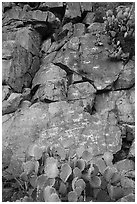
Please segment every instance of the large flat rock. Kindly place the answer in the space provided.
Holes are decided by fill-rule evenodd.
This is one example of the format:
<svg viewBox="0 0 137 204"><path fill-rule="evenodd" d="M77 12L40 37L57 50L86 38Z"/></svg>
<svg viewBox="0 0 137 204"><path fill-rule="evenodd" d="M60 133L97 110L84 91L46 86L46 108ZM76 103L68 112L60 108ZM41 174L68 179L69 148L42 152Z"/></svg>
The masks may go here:
<svg viewBox="0 0 137 204"><path fill-rule="evenodd" d="M11 158L13 161L17 160L21 162L25 161L25 157L27 149L33 142L41 146L47 146L51 144L57 144L64 143L64 141L70 141L70 146L75 148L82 144L87 145L93 149L93 156L99 155L103 153L108 150L116 153L121 147L121 132L117 124L116 116L112 113L108 113L91 115L85 110L85 101L81 99L74 102L69 103L64 101L47 104L41 103L36 103L29 107L28 106L20 111L15 113L10 116L10 114L3 116L3 152L7 149L12 151L12 155Z"/></svg>
<svg viewBox="0 0 137 204"><path fill-rule="evenodd" d="M111 49L111 45L110 47L107 42L108 40L107 36L103 33L103 26L101 23L97 23L92 25L90 32L83 35L78 36L80 37L71 38L65 47L60 50L57 54L53 62L57 64L60 64L65 66L73 72L75 72L81 75L92 82L96 88L98 90L111 89L114 83L118 78L120 74L124 67L121 61L113 61L108 58L108 54L107 49ZM101 43L101 45L100 46L96 43Z"/></svg>

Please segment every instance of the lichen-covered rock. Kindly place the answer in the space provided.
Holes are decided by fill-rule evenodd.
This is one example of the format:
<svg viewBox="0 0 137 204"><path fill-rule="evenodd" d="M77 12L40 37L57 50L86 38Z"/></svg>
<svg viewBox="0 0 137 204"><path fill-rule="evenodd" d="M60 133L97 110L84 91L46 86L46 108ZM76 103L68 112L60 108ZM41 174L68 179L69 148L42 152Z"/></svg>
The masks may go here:
<svg viewBox="0 0 137 204"><path fill-rule="evenodd" d="M3 83L5 83L9 85L17 92L21 92L23 86L25 87L29 87L33 77L35 73L39 68L39 55L40 37L38 33L36 31L32 31L27 28L22 28L24 29L19 29L16 33L15 39L13 40L3 41L3 58L2 75L2 79Z"/></svg>
<svg viewBox="0 0 137 204"><path fill-rule="evenodd" d="M12 157L18 159L22 161L25 159L25 152L28 146L33 142L41 146L52 144L63 143L63 141L69 139L74 147L79 147L79 144L86 144L93 149L93 156L99 155L109 150L115 153L120 150L121 146L121 132L119 128L116 123L112 119L108 121L108 114L101 115L97 114L91 116L87 110L86 112L87 99L82 99L75 102L68 103L64 101L47 104L41 103L36 103L29 107L22 109L13 116L7 120L5 117L3 124L3 148L10 146L13 153Z"/></svg>
<svg viewBox="0 0 137 204"><path fill-rule="evenodd" d="M81 63L79 71L84 74L85 77L94 82L94 84L99 91L108 87L117 79L120 72L123 68L122 63L120 62L114 62L109 60L107 54L106 50L103 48L106 47L106 42L107 40L105 35L103 36L102 34L102 38L101 41L103 44L103 46L96 46L96 43L98 43L98 39L96 39L94 35L90 34L85 34L84 36L80 37L81 47Z"/></svg>
<svg viewBox="0 0 137 204"><path fill-rule="evenodd" d="M78 44L78 40L74 42L73 40L73 46L77 47L79 43L79 50L74 49L66 45L66 49L58 52L54 60L54 63L60 63L64 65L74 72L81 74L83 76L94 83L94 85L98 90L109 89L111 88L113 84L117 79L120 73L123 69L123 67L122 62L114 62L109 60L108 55L106 51L106 47L108 47L106 35L100 34L100 39L95 35L99 32L100 33L104 33L101 29L97 27L97 29L93 30L90 34L86 34L79 37L79 42ZM97 46L98 40L100 40L102 44L102 46ZM70 41L71 43L71 38Z"/></svg>
<svg viewBox="0 0 137 204"><path fill-rule="evenodd" d="M84 83L79 83L70 85L68 89L67 96L68 94L68 100L76 100L84 98L88 98L89 97L94 99L96 91L94 87L88 82L82 82Z"/></svg>
<svg viewBox="0 0 137 204"><path fill-rule="evenodd" d="M76 2L18 2L12 3L8 2L3 4L2 23L3 23L2 36L3 43L2 54L3 65L2 70L2 79L3 87L2 94L3 108L2 112L3 116L2 131L3 142L2 146L3 156L2 160L3 176L8 179L19 176L23 170L22 163L26 160L28 148L32 145L37 145L45 149L51 145L61 145L74 153L79 146L84 145L92 151L93 160L103 174L106 167L101 155L108 151L114 154L114 165L121 174L121 186L108 185L103 183L101 187L103 190L97 195L102 196L102 193L107 186L109 195L113 200L122 199L126 202L130 200L134 200L134 193L135 165L134 161L135 153L135 91L134 87L135 81L135 62L134 57L125 64L120 60L115 62L109 58L108 54L113 48L113 44L108 43L109 39L105 31L105 23L103 19L107 8L115 9L118 4L110 3ZM124 144L128 144L129 154L125 148ZM127 159L119 161L123 156Z"/></svg>
<svg viewBox="0 0 137 204"><path fill-rule="evenodd" d="M34 100L37 99L41 100L42 101L45 99L51 100L52 101L65 100L66 98L67 85L66 72L59 67L51 63L52 64L50 64L46 66L43 65L36 74L33 80L32 84L32 88L40 84L40 86L36 92L33 98Z"/></svg>
<svg viewBox="0 0 137 204"><path fill-rule="evenodd" d="M2 127L3 135L3 151L6 151L7 148L10 148L12 152L12 156L11 159L16 162L20 162L18 163L25 161L25 153L29 145L39 138L39 131L42 129L40 128L45 126L46 129L46 125L49 119L49 115L47 113L47 104L40 103L36 103L38 104L35 104L30 107L23 109L22 108L20 112L16 112L16 114L8 114L3 116L3 129ZM5 158L3 154L3 161L4 159ZM15 175L16 177L16 172Z"/></svg>

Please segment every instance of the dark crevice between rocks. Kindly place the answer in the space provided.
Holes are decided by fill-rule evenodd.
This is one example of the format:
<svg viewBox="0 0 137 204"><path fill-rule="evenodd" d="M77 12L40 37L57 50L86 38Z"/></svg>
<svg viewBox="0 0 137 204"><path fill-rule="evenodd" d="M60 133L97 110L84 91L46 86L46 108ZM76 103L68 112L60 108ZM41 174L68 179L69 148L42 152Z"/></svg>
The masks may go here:
<svg viewBox="0 0 137 204"><path fill-rule="evenodd" d="M103 89L101 90L97 90L96 95L108 94L108 93L112 91L113 90Z"/></svg>
<svg viewBox="0 0 137 204"><path fill-rule="evenodd" d="M81 23L85 24L85 26L88 24L83 23L83 22L85 18L88 13L88 11L83 11L85 12L80 12L82 13L81 16Z"/></svg>
<svg viewBox="0 0 137 204"><path fill-rule="evenodd" d="M55 16L59 18L62 23L63 26L64 15L65 17L66 6L64 3L62 7L58 7L50 8L49 11L53 13Z"/></svg>
<svg viewBox="0 0 137 204"><path fill-rule="evenodd" d="M118 120L118 123L120 126L124 124L125 125L135 125L135 122L127 122ZM128 117L129 117L129 116L128 115Z"/></svg>
<svg viewBox="0 0 137 204"><path fill-rule="evenodd" d="M40 86L42 84L38 84L32 88L30 94L32 99L32 97L33 97Z"/></svg>
<svg viewBox="0 0 137 204"><path fill-rule="evenodd" d="M92 106L91 106L88 104L84 109L84 111L89 113L90 115L94 115L96 112L95 106L95 102L94 101Z"/></svg>
<svg viewBox="0 0 137 204"><path fill-rule="evenodd" d="M58 66L62 69L65 70L68 75L74 74L73 73L73 71L67 66L61 63L55 63L53 62L54 65Z"/></svg>
<svg viewBox="0 0 137 204"><path fill-rule="evenodd" d="M73 71L67 66L61 63L52 63L57 66L58 66L62 69L65 70L68 76L71 76L70 78L70 79L73 77L71 75L74 73L78 74L78 75L82 76L82 81L77 82L75 83L89 82L97 91L97 89L94 84L94 81L93 81L89 79L84 76L83 75L83 74L75 72L76 71ZM69 81L71 82L72 80Z"/></svg>
<svg viewBox="0 0 137 204"><path fill-rule="evenodd" d="M117 85L118 81L119 80L115 81L113 86L114 90L112 91L120 91L125 90L129 90L135 87L135 83L134 82L131 86L127 87L117 88Z"/></svg>
<svg viewBox="0 0 137 204"><path fill-rule="evenodd" d="M38 99L31 100L31 106L36 103L40 102L49 104L50 103L54 103L59 101L57 100L53 101L53 100L46 99L46 98L42 100L41 100L37 98Z"/></svg>
<svg viewBox="0 0 137 204"><path fill-rule="evenodd" d="M93 81L89 79L84 76L83 76L80 74L82 76L83 82L88 82L93 86L96 91L97 89L95 85L94 86L94 81Z"/></svg>
<svg viewBox="0 0 137 204"><path fill-rule="evenodd" d="M128 139L124 138L123 137L122 142L121 150L117 152L117 153L112 156L114 156L113 163L115 163L119 161L127 158L130 150L131 144L132 146L132 141L128 141L126 140ZM132 157L131 159L133 159Z"/></svg>
<svg viewBox="0 0 137 204"><path fill-rule="evenodd" d="M80 16L76 16L78 17L70 18L64 17L63 24L64 25L71 22L72 24L81 23L82 21Z"/></svg>

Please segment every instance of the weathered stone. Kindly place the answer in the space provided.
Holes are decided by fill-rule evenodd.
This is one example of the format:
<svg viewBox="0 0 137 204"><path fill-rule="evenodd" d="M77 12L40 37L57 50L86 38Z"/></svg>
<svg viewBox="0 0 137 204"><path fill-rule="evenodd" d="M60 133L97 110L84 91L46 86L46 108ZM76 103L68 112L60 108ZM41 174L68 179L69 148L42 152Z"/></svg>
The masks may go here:
<svg viewBox="0 0 137 204"><path fill-rule="evenodd" d="M2 2L2 11L4 12L5 7L6 8L10 8L16 4L12 2Z"/></svg>
<svg viewBox="0 0 137 204"><path fill-rule="evenodd" d="M108 59L108 56L104 47L106 44L107 39L105 38L107 37L103 36L102 43L105 45L101 47L95 46L95 44L97 39L92 35L90 34L85 34L84 36L80 37L81 46L81 50L82 54L81 55L81 61L80 72L84 72L84 75L89 79L95 82L94 83L94 84L98 90L104 89L105 88L112 85L111 84L118 78L120 72L123 68L122 63L120 62L113 62Z"/></svg>
<svg viewBox="0 0 137 204"><path fill-rule="evenodd" d="M55 23L56 22L60 23L60 20L57 18L56 17L52 12L48 11L48 17L47 21L50 23Z"/></svg>
<svg viewBox="0 0 137 204"><path fill-rule="evenodd" d="M34 55L40 56L39 55L40 41L40 37L38 33L35 31L33 31L27 28L23 28L19 30L16 34L16 43L20 44L23 48Z"/></svg>
<svg viewBox="0 0 137 204"><path fill-rule="evenodd" d="M68 91L67 96L68 94L68 100L75 100L91 97L93 101L95 96L96 91L92 85L88 82L82 82L84 83L79 83L70 85Z"/></svg>
<svg viewBox="0 0 137 204"><path fill-rule="evenodd" d="M2 57L3 59L7 59L7 60L12 58L12 57L14 50L14 49L16 45L15 46L15 41L14 40L10 40L8 41L3 41L2 46Z"/></svg>
<svg viewBox="0 0 137 204"><path fill-rule="evenodd" d="M90 33L95 34L99 34L104 32L105 30L105 24L101 23L94 22L96 23L92 23L89 27L88 25L87 31Z"/></svg>
<svg viewBox="0 0 137 204"><path fill-rule="evenodd" d="M22 21L35 22L35 21L40 22L40 21L43 22L47 20L50 22L51 20L55 20L55 18L56 18L54 14L48 11L44 11L38 10L31 11L31 7L28 5L24 5L23 10L22 8L18 6L12 7L12 9L9 9L9 10L5 12L5 14L3 18L3 25L4 25L8 24L11 20L15 20L15 21L19 22L19 24L22 24ZM15 26L13 27L16 27L16 24L14 24ZM17 20L18 18L18 21Z"/></svg>
<svg viewBox="0 0 137 204"><path fill-rule="evenodd" d="M69 49L77 51L79 49L80 43L79 38L77 37L72 37L67 44L67 46Z"/></svg>
<svg viewBox="0 0 137 204"><path fill-rule="evenodd" d="M73 73L71 78L71 82L72 84L76 82L82 82L82 76L75 73Z"/></svg>
<svg viewBox="0 0 137 204"><path fill-rule="evenodd" d="M15 93L11 93L11 94L8 99L3 101L2 104L2 115L11 113L16 111L17 110L22 99L23 99L22 94Z"/></svg>
<svg viewBox="0 0 137 204"><path fill-rule="evenodd" d="M115 89L124 89L132 87L135 83L135 62L131 60L124 66L124 68L120 74L120 75L115 85Z"/></svg>
<svg viewBox="0 0 137 204"><path fill-rule="evenodd" d="M41 85L38 89L36 93L33 98L34 100L37 99L42 100L47 99L53 101L64 100L66 99L67 83L67 79L65 79L66 75L66 72L57 66L51 63L52 64L50 64L46 66L43 65L36 74L33 80L32 85L33 83L32 88L39 84Z"/></svg>
<svg viewBox="0 0 137 204"><path fill-rule="evenodd" d="M12 158L16 160L17 159L20 161L24 161L25 157L25 153L29 145L34 142L41 146L52 144L63 143L64 140L71 140L76 149L80 144L85 144L93 149L93 155L98 155L102 154L106 151L111 151L114 153L121 149L121 140L120 138L121 132L117 125L111 120L107 122L108 115L106 114L101 115L97 114L92 116L85 110L85 106L87 102L86 98L81 100L77 100L76 102L68 103L64 101L47 104L41 103L36 103L31 106L21 110L21 111L16 113L16 115L4 119L3 124L3 148L10 146L13 153Z"/></svg>
<svg viewBox="0 0 137 204"><path fill-rule="evenodd" d="M32 104L31 102L27 100L23 100L20 105L21 106L19 106L21 110L29 108Z"/></svg>
<svg viewBox="0 0 137 204"><path fill-rule="evenodd" d="M22 109L22 111L17 113L16 115L10 114L3 116L3 130L2 128L3 134L3 151L5 151L8 147L11 149L12 153L12 158L11 158L15 163L19 162L17 170L22 165L19 163L25 161L25 153L29 145L38 138L39 138L39 131L42 129L40 128L46 126L47 122L49 119L49 117L46 110L48 110L47 108L47 104L43 104L39 103L33 105L29 108L25 109ZM20 172L13 171L13 169L11 169L11 166L14 166L14 162L10 163L9 169L10 173L14 172L16 177ZM4 161L5 157L3 157Z"/></svg>
<svg viewBox="0 0 137 204"><path fill-rule="evenodd" d="M50 38L46 40L42 43L42 46L41 51L45 53L47 52L51 45L51 38Z"/></svg>
<svg viewBox="0 0 137 204"><path fill-rule="evenodd" d="M97 112L105 112L110 111L114 109L115 109L115 105L116 101L121 95L119 91L115 92L109 91L111 92L99 94L96 96L95 107L95 108Z"/></svg>
<svg viewBox="0 0 137 204"><path fill-rule="evenodd" d="M82 75L84 77L93 82L95 86L98 90L106 89L110 89L113 85L114 82L118 79L119 75L123 68L123 66L122 62L114 62L109 60L108 55L105 49L105 48L110 46L107 43L107 38L105 35L101 35L100 39L103 44L103 46L96 46L95 44L97 41L97 37L92 33L90 34L86 34L80 37L80 47L79 51L67 48L58 52L54 60L55 63L60 63L66 66L71 70ZM95 33L98 32L95 28ZM77 41L76 44L75 46L77 47Z"/></svg>
<svg viewBox="0 0 137 204"><path fill-rule="evenodd" d="M3 22L3 25L5 25L9 22L11 21L9 20L17 20L18 19L19 20L20 19L20 15L22 11L22 8L18 6L13 6L15 7L11 7L13 8L8 10L4 13L2 24Z"/></svg>
<svg viewBox="0 0 137 204"><path fill-rule="evenodd" d="M22 93L23 100L30 100L31 98L31 89L29 88L24 88L23 92Z"/></svg>
<svg viewBox="0 0 137 204"><path fill-rule="evenodd" d="M122 198L116 201L119 202L135 202L135 194L132 193L128 195L123 197L124 198Z"/></svg>
<svg viewBox="0 0 137 204"><path fill-rule="evenodd" d="M129 91L121 91L121 98L120 96L116 102L117 111L119 119L120 122L127 123L133 123L134 125L135 119L135 106L134 108L135 100L135 96L134 89L129 90L131 91L127 90Z"/></svg>
<svg viewBox="0 0 137 204"><path fill-rule="evenodd" d="M129 159L131 157L135 157L135 140L134 140L130 148L130 150L128 155Z"/></svg>
<svg viewBox="0 0 137 204"><path fill-rule="evenodd" d="M12 91L11 92L11 88L7 85L3 85L2 88L2 101L7 100L7 99L10 95Z"/></svg>
<svg viewBox="0 0 137 204"><path fill-rule="evenodd" d="M63 50L65 51L62 50L58 51L58 52L55 58L54 59L53 63L60 63L64 65L69 69L71 70L69 71L76 71L74 72L78 73L78 66L80 66L79 53L80 52L68 49Z"/></svg>
<svg viewBox="0 0 137 204"><path fill-rule="evenodd" d="M125 125L126 129L126 137L127 141L133 141L135 138L135 125L131 125L127 124Z"/></svg>
<svg viewBox="0 0 137 204"><path fill-rule="evenodd" d="M82 12L87 11L92 11L92 4L94 3L90 2L80 2L80 4Z"/></svg>
<svg viewBox="0 0 137 204"><path fill-rule="evenodd" d="M134 120L135 115L134 110L134 89L133 89L129 91L127 90L128 91L121 90L123 91L116 91L102 94L97 96L96 99L95 104L95 108L97 112L104 112L108 111L115 110L118 116L118 120L123 123L134 123L135 119Z"/></svg>
<svg viewBox="0 0 137 204"><path fill-rule="evenodd" d="M92 25L90 24L94 23L95 17L95 13L92 12L88 12L86 16L83 21L83 23L87 24L88 25Z"/></svg>
<svg viewBox="0 0 137 204"><path fill-rule="evenodd" d="M135 163L131 160L127 159L123 159L125 160L122 160L114 164L114 165L117 169L118 171L122 173L126 173L127 172L135 169Z"/></svg>
<svg viewBox="0 0 137 204"><path fill-rule="evenodd" d="M35 73L39 70L40 66L40 60L38 56L34 56L32 60L32 62L29 70L28 71L28 75L29 73L31 77L34 77Z"/></svg>
<svg viewBox="0 0 137 204"><path fill-rule="evenodd" d="M80 36L84 35L85 33L85 29L86 31L85 25L82 23L76 23L78 24L74 24L74 29L73 36L79 37Z"/></svg>
<svg viewBox="0 0 137 204"><path fill-rule="evenodd" d="M68 30L67 36L70 37L73 33L73 26L72 22L68 22L70 23L67 23L63 26L62 31L67 30Z"/></svg>
<svg viewBox="0 0 137 204"><path fill-rule="evenodd" d="M81 17L80 3L78 2L67 2L67 6L65 14L66 19L67 18L71 18L71 19L79 17Z"/></svg>
<svg viewBox="0 0 137 204"><path fill-rule="evenodd" d="M3 62L2 81L4 85L2 90L3 110L3 142L2 146L3 156L2 160L3 164L3 174L5 178L12 179L14 172L14 177L19 176L22 171L22 164L26 159L26 153L30 145L36 144L44 149L50 145L62 145L74 151L81 145L85 145L93 151L93 160L96 161L104 152L109 151L116 155L119 154L119 158L123 158L120 149L124 147L123 138L131 144L129 153L126 159L114 164L120 172L126 179L121 182L124 190L124 196L131 193L131 201L134 196L134 181L130 183L129 178L135 179L134 167L135 147L135 116L134 103L135 105L134 90L135 76L135 70L134 59L131 60L124 66L121 61L116 62L109 60L107 49L111 50L111 45L108 45L108 39L105 30L105 23L93 23L95 20L99 22L105 14L107 2L99 8L101 4L89 2L45 2L37 3L32 2L23 3L8 3L3 6L3 31L2 35L3 43ZM38 103L37 101L43 101ZM105 167L102 170L103 173Z"/></svg>
<svg viewBox="0 0 137 204"><path fill-rule="evenodd" d="M47 52L48 54L55 51L61 49L59 48L63 47L64 44L68 41L67 38L62 39L60 42L58 42L56 41L52 43L52 44Z"/></svg>
<svg viewBox="0 0 137 204"><path fill-rule="evenodd" d="M42 60L41 58L41 63L47 65L45 64L49 64L52 63L57 53L57 51L55 51L51 53L47 55L48 54L43 55Z"/></svg>
<svg viewBox="0 0 137 204"><path fill-rule="evenodd" d="M18 29L16 33L15 40L3 41L3 59L2 74L2 78L3 82L9 85L17 92L21 92L23 86L27 87L30 85L32 78L36 72L39 68L39 56L40 38L39 34L37 32L29 30L28 28L23 28L25 29ZM31 56L34 55L34 57Z"/></svg>
<svg viewBox="0 0 137 204"><path fill-rule="evenodd" d="M49 13L45 12L39 10L38 10L31 12L32 14L32 19L39 21L46 21L48 16L48 14Z"/></svg>
<svg viewBox="0 0 137 204"><path fill-rule="evenodd" d="M126 177L123 177L122 175L120 182L122 187L125 188L135 188L135 182L133 180Z"/></svg>
<svg viewBox="0 0 137 204"><path fill-rule="evenodd" d="M112 120L108 122L107 121L107 114L105 115L101 115L95 114L97 115L90 116L89 113L84 113L83 111L83 107L77 104L81 102L69 103L71 105L69 105L65 102L59 102L61 103L56 103L52 104L52 102L49 106L49 112L52 114L53 118L49 123L49 127L50 129L45 132L49 135L51 134L54 139L55 135L60 135L61 140L67 139L67 136L68 137L75 141L75 145L77 146L80 144L88 144L92 149L93 147L93 154L96 155L101 154L107 150L105 149L109 149L109 151L113 151L113 152L117 151L120 147L121 140L120 137L121 133L120 130ZM62 113L60 116L59 112Z"/></svg>
<svg viewBox="0 0 137 204"><path fill-rule="evenodd" d="M50 8L63 7L63 2L41 2L39 8L44 8L49 7Z"/></svg>

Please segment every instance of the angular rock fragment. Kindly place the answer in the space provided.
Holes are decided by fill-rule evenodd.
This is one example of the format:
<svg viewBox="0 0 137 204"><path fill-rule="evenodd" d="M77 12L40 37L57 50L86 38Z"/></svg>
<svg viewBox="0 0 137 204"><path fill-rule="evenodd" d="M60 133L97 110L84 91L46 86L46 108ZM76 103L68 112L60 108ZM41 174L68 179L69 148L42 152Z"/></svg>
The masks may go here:
<svg viewBox="0 0 137 204"><path fill-rule="evenodd" d="M86 31L85 25L82 23L78 23L74 24L74 29L73 36L79 37L80 36L84 35L85 33L85 29Z"/></svg>
<svg viewBox="0 0 137 204"><path fill-rule="evenodd" d="M12 93L8 99L3 101L2 106L2 115L11 113L15 112L18 108L21 101L23 99L22 94L14 93Z"/></svg>
<svg viewBox="0 0 137 204"><path fill-rule="evenodd" d="M88 98L89 97L93 98L94 101L95 91L96 93L96 91L92 85L88 82L82 82L84 83L79 83L71 85L69 87L67 95L68 95L68 100L76 100L84 98Z"/></svg>
<svg viewBox="0 0 137 204"><path fill-rule="evenodd" d="M65 100L66 98L67 85L66 72L59 67L51 63L46 66L43 65L36 74L33 80L32 84L32 88L39 84L40 84L40 86L37 91L33 98L33 100L38 99L42 101L45 100L57 101L60 100Z"/></svg>
<svg viewBox="0 0 137 204"><path fill-rule="evenodd" d="M65 17L68 18L73 19L74 18L81 17L80 3L78 2L67 2L67 6L65 14Z"/></svg>
<svg viewBox="0 0 137 204"><path fill-rule="evenodd" d="M125 173L127 172L135 169L135 163L131 160L127 159L123 159L125 160L122 160L116 163L115 164L114 166L116 167L118 171L122 173L122 172Z"/></svg>
<svg viewBox="0 0 137 204"><path fill-rule="evenodd" d="M132 60L130 60L124 67L118 78L118 80L117 80L115 85L115 89L124 89L129 88L133 86L135 82L135 62Z"/></svg>
<svg viewBox="0 0 137 204"><path fill-rule="evenodd" d="M23 86L27 87L30 85L32 78L37 70L39 69L39 52L40 40L39 35L37 32L29 30L28 28L23 28L25 29L21 29L16 32L15 40L3 41L3 61L2 74L2 78L3 82L9 85L17 92L21 92ZM31 56L34 55L34 57Z"/></svg>

